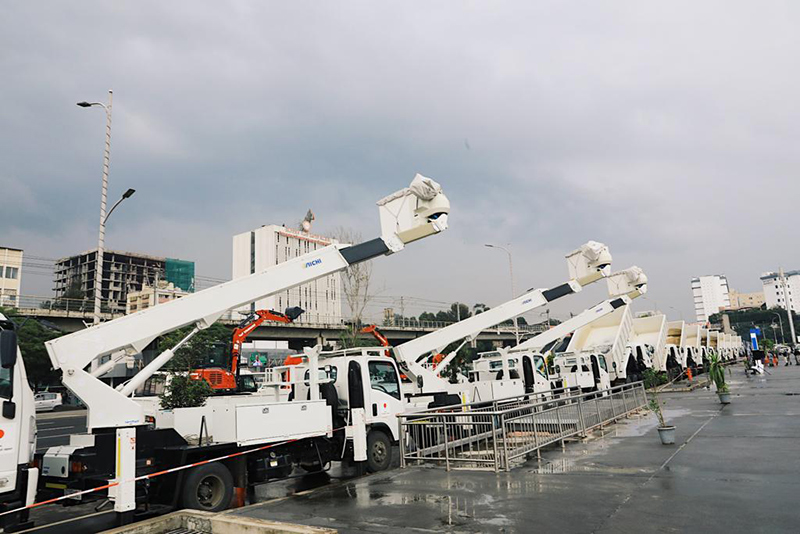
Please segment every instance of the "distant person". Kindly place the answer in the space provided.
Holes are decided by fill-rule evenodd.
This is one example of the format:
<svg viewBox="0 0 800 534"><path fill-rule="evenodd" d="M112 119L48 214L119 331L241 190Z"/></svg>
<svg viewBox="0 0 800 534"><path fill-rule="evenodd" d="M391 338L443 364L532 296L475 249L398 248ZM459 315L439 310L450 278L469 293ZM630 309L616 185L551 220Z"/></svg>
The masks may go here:
<svg viewBox="0 0 800 534"><path fill-rule="evenodd" d="M753 364L753 369L759 374L764 374L764 367L765 351L761 350L752 350Z"/></svg>
<svg viewBox="0 0 800 534"><path fill-rule="evenodd" d="M800 365L800 345L795 345L794 348L794 352L795 364Z"/></svg>

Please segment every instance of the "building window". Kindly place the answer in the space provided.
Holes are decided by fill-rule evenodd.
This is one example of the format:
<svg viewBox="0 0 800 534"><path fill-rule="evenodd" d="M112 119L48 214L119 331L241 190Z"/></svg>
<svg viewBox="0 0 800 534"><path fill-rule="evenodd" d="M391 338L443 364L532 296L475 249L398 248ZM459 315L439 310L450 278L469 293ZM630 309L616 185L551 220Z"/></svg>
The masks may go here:
<svg viewBox="0 0 800 534"><path fill-rule="evenodd" d="M15 267L7 266L5 269L5 278L10 279L17 279L19 270L19 268Z"/></svg>

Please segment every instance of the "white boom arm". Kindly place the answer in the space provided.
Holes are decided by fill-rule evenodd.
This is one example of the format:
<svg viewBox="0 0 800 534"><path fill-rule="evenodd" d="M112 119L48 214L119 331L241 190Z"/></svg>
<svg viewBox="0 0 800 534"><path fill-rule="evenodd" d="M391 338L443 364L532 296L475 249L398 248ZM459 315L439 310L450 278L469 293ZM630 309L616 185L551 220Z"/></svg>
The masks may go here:
<svg viewBox="0 0 800 534"><path fill-rule="evenodd" d="M428 390L434 384L445 382L438 374L455 358L455 350L438 364L436 369L430 369L422 364L430 352L441 350L449 344L460 339L471 340L485 329L542 306L560 297L579 292L583 286L608 275L612 258L606 245L591 241L567 256L571 280L552 289L539 289L531 290L519 297L479 314L407 342L401 344L394 348L395 358L404 365L420 387L427 385Z"/></svg>
<svg viewBox="0 0 800 534"><path fill-rule="evenodd" d="M647 279L642 270L637 267L632 268L614 274L607 278L611 298L597 305L558 325L511 348L510 352L533 350L538 350L552 342L558 340L601 317L610 314L619 307L629 304L633 299L647 292Z"/></svg>
<svg viewBox="0 0 800 534"><path fill-rule="evenodd" d="M46 342L47 348L53 367L62 370L62 383L88 406L87 425L89 429L136 426L145 423L142 407L127 396L169 360L177 347L165 351L133 378L131 382L118 392L87 372L85 368L92 360L124 350L129 354L138 353L159 336L191 324L198 330L206 329L229 310L282 291L345 269L352 264L400 251L406 244L440 232L447 228L449 202L438 184L418 174L409 187L395 193L378 202L381 224L381 237L356 245L332 245L244 277L160 305Z"/></svg>

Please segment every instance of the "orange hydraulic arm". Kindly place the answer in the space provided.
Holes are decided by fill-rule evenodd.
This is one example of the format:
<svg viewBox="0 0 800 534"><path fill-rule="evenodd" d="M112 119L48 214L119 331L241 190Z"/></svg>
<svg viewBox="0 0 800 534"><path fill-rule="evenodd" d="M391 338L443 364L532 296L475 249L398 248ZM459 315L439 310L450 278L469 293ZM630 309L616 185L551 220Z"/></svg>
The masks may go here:
<svg viewBox="0 0 800 534"><path fill-rule="evenodd" d="M291 323L305 311L300 308L288 308L285 314L271 310L257 310L249 314L233 331L230 353L230 365L229 369L221 368L202 368L193 370L189 377L195 380L205 380L211 385L212 389L218 392L232 391L236 390L238 381L237 372L243 343L252 332L266 320L285 323Z"/></svg>
<svg viewBox="0 0 800 534"><path fill-rule="evenodd" d="M390 346L389 340L379 331L376 325L370 325L361 329L359 333L370 333L378 340L381 346L386 347ZM302 356L289 355L284 361L284 365L296 365L302 362ZM391 355L387 349L386 356Z"/></svg>
<svg viewBox="0 0 800 534"><path fill-rule="evenodd" d="M230 370L232 374L236 375L242 345L248 336L259 326L265 321L270 321L286 323L291 323L297 316L291 317L282 313L271 310L256 310L246 317L237 327L233 332L231 354L232 361Z"/></svg>
<svg viewBox="0 0 800 534"><path fill-rule="evenodd" d="M373 335L377 339L381 346L386 347L390 346L389 340L382 334L376 325L370 325L363 327L360 331L360 333L368 333ZM387 353L388 356L388 350Z"/></svg>

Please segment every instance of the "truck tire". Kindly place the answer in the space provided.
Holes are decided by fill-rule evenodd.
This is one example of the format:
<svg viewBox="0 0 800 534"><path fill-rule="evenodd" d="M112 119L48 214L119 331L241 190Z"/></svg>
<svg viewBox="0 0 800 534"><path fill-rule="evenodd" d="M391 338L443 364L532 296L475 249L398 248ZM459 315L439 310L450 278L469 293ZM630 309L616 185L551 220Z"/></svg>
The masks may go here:
<svg viewBox="0 0 800 534"><path fill-rule="evenodd" d="M219 463L210 463L191 470L184 481L182 489L182 503L185 508L214 512L222 511L229 506L233 493L233 478L229 470L223 465Z"/></svg>
<svg viewBox="0 0 800 534"><path fill-rule="evenodd" d="M392 448L390 439L383 431L373 430L367 435L367 470L371 473L382 471L388 469L391 463L392 453Z"/></svg>
<svg viewBox="0 0 800 534"><path fill-rule="evenodd" d="M315 473L319 472L323 470L323 466L318 463L301 463L297 465L301 468L301 469L307 473Z"/></svg>

